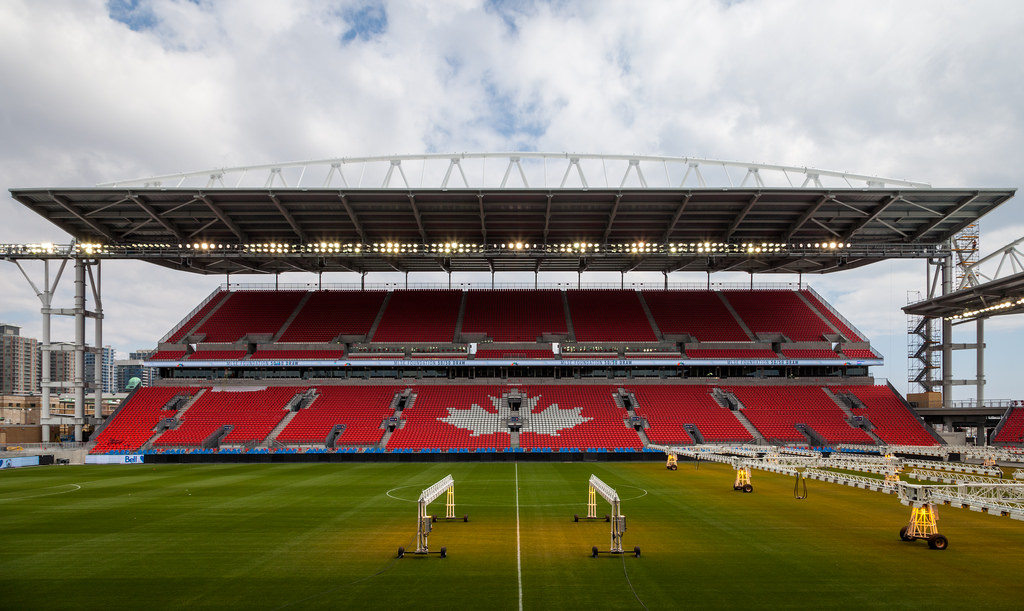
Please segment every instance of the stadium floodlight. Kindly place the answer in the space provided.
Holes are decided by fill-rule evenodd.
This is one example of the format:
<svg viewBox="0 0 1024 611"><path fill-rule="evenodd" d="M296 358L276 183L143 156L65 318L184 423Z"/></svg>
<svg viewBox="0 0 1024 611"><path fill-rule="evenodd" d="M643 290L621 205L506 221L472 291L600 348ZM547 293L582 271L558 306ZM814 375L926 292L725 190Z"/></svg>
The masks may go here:
<svg viewBox="0 0 1024 611"><path fill-rule="evenodd" d="M589 480L588 511L588 518L596 518L596 503L595 494L600 494L611 506L611 516L606 516L605 520L611 522L611 545L608 553L623 554L622 543L622 536L626 529L626 521L625 516L621 514L621 502L618 494L614 489L592 474ZM596 545L592 549L592 557L597 557L600 552ZM638 546L633 549L634 556L639 557L641 552ZM577 515L574 521L578 521Z"/></svg>
<svg viewBox="0 0 1024 611"><path fill-rule="evenodd" d="M416 554L429 554L428 538L432 528L432 523L437 521L437 516L432 516L427 513L427 506L443 494L447 494L446 505L446 519L455 519L454 508L454 480L450 474L422 491L417 503L417 531ZM398 558L404 557L405 551L404 547L398 547ZM442 558L446 557L447 553L446 547L441 547L439 553ZM462 520L468 523L468 515L464 515Z"/></svg>
<svg viewBox="0 0 1024 611"><path fill-rule="evenodd" d="M736 470L736 476L733 488L736 491L741 491L745 493L751 493L753 489L751 482L751 468L749 464L743 463L736 461L733 465Z"/></svg>

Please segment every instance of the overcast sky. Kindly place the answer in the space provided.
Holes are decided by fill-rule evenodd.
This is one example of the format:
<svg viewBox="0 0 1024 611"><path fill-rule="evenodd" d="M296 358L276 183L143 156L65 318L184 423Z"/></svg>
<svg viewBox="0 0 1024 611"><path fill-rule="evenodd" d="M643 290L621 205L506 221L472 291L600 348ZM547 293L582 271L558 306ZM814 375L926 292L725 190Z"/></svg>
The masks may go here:
<svg viewBox="0 0 1024 611"><path fill-rule="evenodd" d="M1024 5L1019 1L631 1L483 2L477 0L378 2L127 0L3 0L0 11L0 187L88 186L107 181L217 167L360 155L526 150L694 156L823 168L928 182L936 186L1018 188L1024 183ZM141 264L107 262L104 266L105 341L122 351L149 347L224 279L188 276ZM924 289L924 262L887 262L810 281L870 338L887 360L873 372L906 393L906 291ZM987 323L987 399L1024 399L1016 347L1024 344L1024 317L1008 317ZM13 263L0 263L0 321L23 325L25 334L39 337L39 302ZM0 242L68 241L68 237L9 197L0 203ZM982 255L1024 235L1024 210L1019 196L981 221ZM974 352L955 357L955 377L974 377ZM54 340L74 337L69 320L55 324ZM965 324L956 341L973 341L973 327ZM70 279L65 280L64 304L70 307ZM957 388L957 398L973 397L971 388Z"/></svg>

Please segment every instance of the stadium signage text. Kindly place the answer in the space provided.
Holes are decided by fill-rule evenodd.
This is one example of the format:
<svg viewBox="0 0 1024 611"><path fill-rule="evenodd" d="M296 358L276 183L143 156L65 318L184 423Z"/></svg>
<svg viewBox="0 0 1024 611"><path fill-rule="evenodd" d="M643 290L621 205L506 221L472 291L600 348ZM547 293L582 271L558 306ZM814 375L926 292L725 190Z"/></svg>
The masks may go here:
<svg viewBox="0 0 1024 611"><path fill-rule="evenodd" d="M86 455L86 464L144 464L144 455L138 454L124 454L122 455Z"/></svg>

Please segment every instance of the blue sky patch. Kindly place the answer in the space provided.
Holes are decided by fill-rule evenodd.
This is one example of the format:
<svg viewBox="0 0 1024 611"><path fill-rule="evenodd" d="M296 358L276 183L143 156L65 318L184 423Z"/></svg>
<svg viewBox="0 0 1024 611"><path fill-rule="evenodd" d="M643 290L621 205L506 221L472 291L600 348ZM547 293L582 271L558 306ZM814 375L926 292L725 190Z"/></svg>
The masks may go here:
<svg viewBox="0 0 1024 611"><path fill-rule="evenodd" d="M497 133L506 138L538 138L544 133L545 127L544 123L537 120L538 113L536 103L531 103L525 106L518 104L509 93L500 91L493 83L489 83L485 86L488 108L488 122Z"/></svg>
<svg viewBox="0 0 1024 611"><path fill-rule="evenodd" d="M114 20L126 25L133 31L139 32L154 29L159 23L150 3L143 0L108 0L107 5L108 14Z"/></svg>
<svg viewBox="0 0 1024 611"><path fill-rule="evenodd" d="M356 8L345 10L341 15L350 28L341 35L341 43L348 44L357 39L367 41L386 32L388 23L386 10L383 4L366 4Z"/></svg>

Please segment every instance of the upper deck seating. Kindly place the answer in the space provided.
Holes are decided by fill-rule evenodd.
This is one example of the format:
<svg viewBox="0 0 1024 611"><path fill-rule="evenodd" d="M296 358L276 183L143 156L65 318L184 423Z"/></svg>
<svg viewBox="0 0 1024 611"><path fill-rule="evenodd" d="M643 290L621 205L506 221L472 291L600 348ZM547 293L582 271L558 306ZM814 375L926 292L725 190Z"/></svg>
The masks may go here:
<svg viewBox="0 0 1024 611"><path fill-rule="evenodd" d="M214 296L186 321L172 334L167 339L167 343L176 343L182 340L192 329L199 322L211 311L227 298L231 294L226 291L220 291Z"/></svg>
<svg viewBox="0 0 1024 611"><path fill-rule="evenodd" d="M250 360L340 360L345 358L344 348L336 348L334 349L286 349L274 350L258 349L250 358Z"/></svg>
<svg viewBox="0 0 1024 611"><path fill-rule="evenodd" d="M717 292L711 291L643 291L642 294L655 321L662 334L689 334L701 342L747 341L751 340L722 301Z"/></svg>
<svg viewBox="0 0 1024 611"><path fill-rule="evenodd" d="M329 342L340 335L367 336L382 306L387 293L383 291L317 291L310 294L307 300L278 341L286 343L322 343Z"/></svg>
<svg viewBox="0 0 1024 611"><path fill-rule="evenodd" d="M463 334L485 334L496 342L535 342L545 333L567 336L567 328L561 292L556 290L472 290L467 292L463 323L461 330Z"/></svg>
<svg viewBox="0 0 1024 611"><path fill-rule="evenodd" d="M558 355L554 354L551 349L478 349L475 354L475 359L498 359L502 360L533 359L558 359Z"/></svg>
<svg viewBox="0 0 1024 611"><path fill-rule="evenodd" d="M823 341L826 334L835 334L823 319L803 302L794 290L769 290L741 291L731 290L722 292L739 316L753 333L782 333L792 341Z"/></svg>
<svg viewBox="0 0 1024 611"><path fill-rule="evenodd" d="M149 356L149 360L181 360L186 355L187 351L186 349L176 350L164 349L162 350L158 350Z"/></svg>
<svg viewBox="0 0 1024 611"><path fill-rule="evenodd" d="M576 340L580 342L653 342L657 340L635 291L629 290L570 290L566 293Z"/></svg>
<svg viewBox="0 0 1024 611"><path fill-rule="evenodd" d="M426 342L453 342L463 292L454 290L409 290L393 292L378 327L370 340L381 343Z"/></svg>
<svg viewBox="0 0 1024 611"><path fill-rule="evenodd" d="M843 355L846 357L856 359L875 359L880 358L872 349L843 349Z"/></svg>
<svg viewBox="0 0 1024 611"><path fill-rule="evenodd" d="M247 334L275 335L295 310L300 301L305 295L305 291L235 291L227 299L194 333L206 335L202 341L209 343L234 343Z"/></svg>
<svg viewBox="0 0 1024 611"><path fill-rule="evenodd" d="M688 358L697 359L778 359L779 357L775 352L770 349L764 348L738 349L705 349L689 348L684 352Z"/></svg>
<svg viewBox="0 0 1024 611"><path fill-rule="evenodd" d="M188 360L238 360L244 358L247 354L247 350L243 348L241 349L198 349L186 358Z"/></svg>
<svg viewBox="0 0 1024 611"><path fill-rule="evenodd" d="M797 349L784 347L781 351L786 358L795 359L843 359L841 355L830 349Z"/></svg>
<svg viewBox="0 0 1024 611"><path fill-rule="evenodd" d="M832 312L830 308L819 299L811 291L803 290L800 293L805 296L811 304L843 334L849 341L856 342L864 341L864 338L860 337L852 328L847 325L837 316Z"/></svg>

